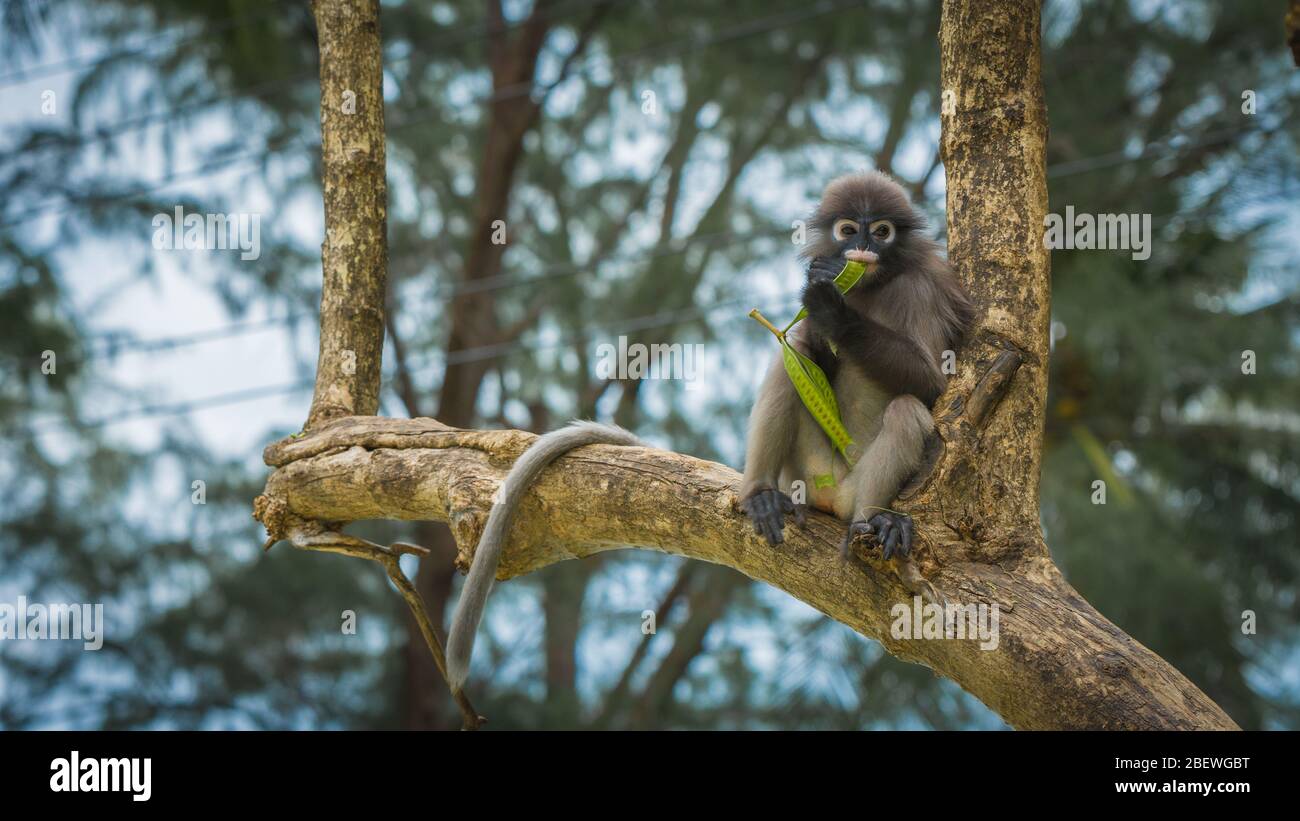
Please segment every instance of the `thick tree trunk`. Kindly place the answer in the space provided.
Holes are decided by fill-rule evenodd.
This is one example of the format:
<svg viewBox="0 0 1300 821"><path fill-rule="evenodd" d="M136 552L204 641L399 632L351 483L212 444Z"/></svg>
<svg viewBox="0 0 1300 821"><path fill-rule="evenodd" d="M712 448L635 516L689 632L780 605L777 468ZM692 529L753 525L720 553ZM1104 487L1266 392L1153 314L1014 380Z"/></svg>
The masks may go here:
<svg viewBox="0 0 1300 821"><path fill-rule="evenodd" d="M791 527L784 545L773 548L754 534L736 508L737 473L716 463L647 448L590 447L571 452L543 475L525 501L497 575L502 579L628 544L724 565L789 593L907 659L924 664L960 684L1019 728L1232 729L1232 719L1181 674L1102 617L1067 584L1049 558L1037 516L1048 353L1049 259L1041 238L1047 202L1044 157L1047 125L1039 73L1039 4L1033 0L948 0L943 7L940 37L945 104L941 151L947 168L950 256L982 309L979 328L960 355L958 372L936 407L936 438L926 465L900 497L899 506L915 516L919 544L913 559L882 562L877 551L850 563L838 557L842 524L817 513L803 531ZM511 463L535 438L522 432L457 430L431 419L397 420L361 416L339 419L267 448L264 460L275 469L254 509L273 539L301 537L318 523L387 518L445 521L455 536L462 568L470 561L494 494ZM1000 615L996 649L982 649L980 640L900 638L893 630L895 606L923 598L932 602L997 606Z"/></svg>

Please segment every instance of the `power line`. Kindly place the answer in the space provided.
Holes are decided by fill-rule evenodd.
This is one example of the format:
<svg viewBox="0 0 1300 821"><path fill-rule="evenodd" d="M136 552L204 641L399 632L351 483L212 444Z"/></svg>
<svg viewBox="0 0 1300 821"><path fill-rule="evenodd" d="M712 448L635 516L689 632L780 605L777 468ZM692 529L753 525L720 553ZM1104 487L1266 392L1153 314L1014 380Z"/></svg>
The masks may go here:
<svg viewBox="0 0 1300 821"><path fill-rule="evenodd" d="M728 300L716 301L710 305L679 309L623 320L614 325L587 327L576 333L553 343L537 344L518 340L462 349L442 355L446 366L497 359L525 349L541 351L574 346L590 339L592 334L622 334L668 326L687 320L700 318L716 309L752 303L754 299L749 295ZM743 315L734 318L748 318Z"/></svg>
<svg viewBox="0 0 1300 821"><path fill-rule="evenodd" d="M83 68L96 69L116 60L148 53L149 48L142 44L91 57L73 58L20 69L0 76L0 89L32 80L63 73ZM269 17L288 9L271 7L260 12L229 17L204 23L204 29L187 37L182 37L172 45L177 46L195 42ZM176 31L162 31L149 36L144 42L152 43L174 36ZM174 27L179 30L193 24L187 22Z"/></svg>
<svg viewBox="0 0 1300 821"><path fill-rule="evenodd" d="M64 427L79 430L97 429L122 421L163 416L183 415L202 410L261 399L311 388L314 382L303 381L287 384L263 386L216 394L201 398L173 403L150 404L137 407L121 414L108 415L91 420L67 424L62 420L37 420L29 430L34 434L56 430Z"/></svg>
<svg viewBox="0 0 1300 821"><path fill-rule="evenodd" d="M498 290L598 270L600 266L677 255L701 244L729 247L756 239L771 239L784 234L784 229L737 234L730 230L669 240L664 246L586 262L557 262L544 266L538 274L521 277L511 274L500 274L485 279L447 284L434 291L434 299L450 299L459 295ZM205 331L153 339L136 340L132 339L118 340L106 334L108 351L91 357L114 357L119 352L157 352L250 333L262 327L279 326L313 317L313 313L304 312L249 322L237 322ZM1073 160L1048 167L1074 166L1064 174L1086 173L1115 163L1121 156L1112 153L1092 158L1106 158L1106 164L1096 164L1084 168L1078 164L1090 159ZM1200 210L1200 204L1159 215L1156 220L1164 220ZM1207 140L1238 131L1225 129L1205 136ZM1134 161L1144 157L1122 156L1124 161ZM1264 132L1271 133L1275 126Z"/></svg>
<svg viewBox="0 0 1300 821"><path fill-rule="evenodd" d="M741 233L722 231L671 240L660 247L580 263L574 262L555 263L542 267L539 273L525 276L504 274L482 280L454 283L435 289L435 299L448 300L460 294L484 292L522 285L532 285L582 273L594 272L604 265L634 262L683 254L695 247L724 248L763 239L772 239L785 234L784 230ZM96 340L104 349L86 355L82 358L113 358L121 353L155 353L252 333L259 330L315 317L313 312L300 312L271 318L238 322L190 333L146 339L125 338L112 332L99 335Z"/></svg>
<svg viewBox="0 0 1300 821"><path fill-rule="evenodd" d="M46 215L58 215L73 212L78 204L111 202L147 195L185 179L205 177L213 172L245 163L259 163L276 154L281 154L296 148L319 149L319 140L299 140L277 149L249 153L221 159L190 169L178 172L131 191L114 194L84 194L67 196L61 203L54 202L38 205L10 220L0 223L0 230ZM1257 122L1213 131L1179 144L1169 140L1149 146L1136 154L1119 151L1061 162L1047 167L1047 178L1053 179L1143 160L1156 155L1162 156L1200 147L1238 134L1257 133L1271 135L1281 130L1282 123L1266 127ZM517 87L507 87L472 102L485 104L521 95ZM440 119L440 115L410 118L386 129L392 132Z"/></svg>
<svg viewBox="0 0 1300 821"><path fill-rule="evenodd" d="M482 279L449 284L435 291L435 298L450 299L456 296L491 291L539 282L591 271L604 264L634 262L646 259L655 259L682 254L701 245L708 247L729 247L745 242L761 239L770 239L788 233L785 229L774 230L741 233L721 231L671 239L659 246L646 250L608 257L584 263L561 262L549 264L540 269L540 273L530 276L518 276L503 274Z"/></svg>
<svg viewBox="0 0 1300 821"><path fill-rule="evenodd" d="M545 266L538 275L525 277L503 274L485 279L442 286L434 294L435 298L448 299L461 294L491 291L590 271L605 263L627 262L682 253L697 243L709 243L730 237L734 241L724 243L723 248L738 242L777 236L779 231L743 234L722 231L711 234L671 240L667 246L586 263L555 263ZM1115 152L1067 161L1048 166L1048 177L1066 176L1144 159L1153 155L1175 153L1226 137L1258 129L1261 133L1270 134L1280 129L1280 124L1266 127L1238 126L1208 133L1183 145L1173 145L1168 142L1153 145L1137 155ZM310 317L308 312L247 323L237 323L206 331L152 340L107 341L110 356L120 351L161 351L250 332L258 328L290 322ZM1181 210L1162 216L1167 219L1185 212ZM1195 206L1185 211L1195 211Z"/></svg>
<svg viewBox="0 0 1300 821"><path fill-rule="evenodd" d="M500 359L522 350L543 351L577 346L589 341L593 334L623 334L669 326L693 319L701 318L718 309L752 303L752 298L747 295L706 305L666 311L627 319L606 326L589 326L553 342L544 343L516 340L467 348L441 355L444 366L476 361ZM72 425L76 429L94 429L134 419L178 415L280 395L285 395L310 388L315 384L310 379L297 382L243 389L180 402L147 405L127 411ZM29 432L35 434L63 427L63 420L36 420ZM778 307L768 309L765 313L776 314L785 309L794 310L793 301L788 297ZM1172 218L1198 210L1199 205L1161 215L1160 219ZM748 316L738 315L713 324L735 321ZM421 367L433 367L427 363Z"/></svg>
<svg viewBox="0 0 1300 821"><path fill-rule="evenodd" d="M314 70L296 75L270 80L240 91L213 95L176 106L158 110L135 117L122 119L66 142L59 135L53 135L24 148L30 150L51 147L81 148L106 141L120 135L154 123L166 123L179 121L183 114L214 107L228 101L239 101L273 97L275 92L292 89L297 84L318 78L318 72ZM526 19L508 22L498 30L485 23L475 23L446 30L432 37L426 45L462 45L498 33L507 33L530 22ZM547 12L548 19L565 20L571 13L606 3L615 4L631 0L572 0ZM384 64L386 68L408 61L413 55L409 53L386 59Z"/></svg>
<svg viewBox="0 0 1300 821"><path fill-rule="evenodd" d="M151 353L167 351L218 340L252 333L265 328L276 328L311 317L308 311L258 320L239 321L200 331L162 337L139 339L115 332L107 332L86 338L91 342L101 346L102 350L90 352L83 356L82 360L102 358L112 359L122 353Z"/></svg>
<svg viewBox="0 0 1300 821"><path fill-rule="evenodd" d="M1235 128L1216 132L1212 132L1181 146L1162 144L1153 145L1136 156L1117 152L1092 158L1085 158L1055 165L1049 168L1049 176L1061 176L1089 171L1099 168L1138 160L1157 152L1167 153L1197 146L1199 144L1220 138L1226 134L1233 134L1251 130L1251 128ZM519 349L517 344L513 348L500 345L489 346L453 352L447 361L452 362L494 358ZM448 292L454 294L457 287L464 287L466 291L489 290L523 282L529 282L548 277L532 277L521 280L513 278L495 277L483 283L466 283L450 286ZM759 25L763 21L754 21L731 29L714 38L710 38L714 44L721 42L770 30ZM844 4L824 3L817 4L812 13L792 11L764 19L769 21L780 17L781 21L776 27L787 25L791 22L790 18L806 19L817 14L827 13ZM223 334L220 328L215 330L188 335L189 338L178 342L174 340L161 342L161 345L178 347L182 344L196 344L203 339L218 338ZM663 313L641 318L650 322L646 327L655 327L680 320L681 312L673 312L668 315L674 318L667 323L658 322ZM625 60L642 56L647 52L657 50L657 47L650 47L609 60L611 65L616 65ZM589 266L582 266L571 264L560 264L561 273L570 274L582 270L587 270ZM516 93L509 87L492 94L482 101L490 101L505 92ZM261 325L291 320L298 317L290 317L286 319L263 320L256 323ZM274 390L294 390L299 389L298 385L270 388ZM425 120L414 120L394 127L399 128L416 124ZM527 86L524 90L531 92L536 87L530 83L516 85ZM695 313L719 307L715 305L706 309L692 309ZM145 346L159 345L160 341L145 342ZM666 253L679 253L684 249L669 249ZM266 158L272 151L259 154L258 158ZM1091 160L1096 161L1092 166L1080 165ZM268 388L252 389L253 392L268 390ZM248 392L235 392L236 397ZM639 254L634 258L641 258L646 254ZM625 330L635 330L640 328L630 327ZM146 193L151 189L144 189L141 193ZM243 399L236 399L232 401L248 401ZM543 349L554 346L542 346ZM26 216L17 221L24 221ZM164 349L162 346L153 349ZM194 400L201 403L205 400Z"/></svg>
<svg viewBox="0 0 1300 821"><path fill-rule="evenodd" d="M46 214L55 215L75 210L73 204L92 202L109 202L144 195L185 179L203 177L213 172L247 162L258 162L293 149L313 150L319 148L319 140L299 140L280 148L230 157L176 173L133 191L106 195L94 194L66 195L61 209L58 203L44 203L0 224L0 228L10 227ZM1230 128L1204 135L1185 146L1174 146L1171 141L1150 145L1135 156L1122 151L1059 163L1048 168L1049 179L1139 160L1158 152L1168 153L1259 128L1252 125ZM742 24L687 44L697 47L711 46L760 33L835 11L854 3L824 0L809 9L794 9ZM246 99L262 96L261 86L250 91L224 95L126 121L127 129L156 118L158 114L171 114L198 106L205 106L228 99ZM492 103L534 92L534 83L519 83L499 90L471 102ZM611 66L655 52L680 41L674 40L646 47L609 60ZM441 116L408 119L390 127L390 131L430 122ZM125 130L120 127L85 137L73 146L102 139ZM617 0L579 0L575 4L579 9ZM476 29L481 33L490 33L490 27L484 24L463 27L457 31ZM314 73L293 78L288 82L297 82L314 77ZM266 84L264 90L272 90L284 81ZM507 28L523 25L527 20L511 23ZM410 59L409 53L390 62ZM1262 131L1269 133L1280 129L1280 125ZM51 139L49 144L58 144L58 139ZM584 67L578 74L585 74L588 69ZM589 57L583 60L588 63L595 58ZM41 147L42 142L28 148Z"/></svg>
<svg viewBox="0 0 1300 821"><path fill-rule="evenodd" d="M262 162L280 150L252 154L246 154L214 161L195 168L177 172L153 184L130 191L113 194L91 193L66 196L62 202L45 203L32 208L13 219L0 224L0 229L7 228L47 215L52 216L66 214L75 210L78 205L92 203L107 203L144 196L186 179L205 177L218 170L243 164Z"/></svg>
<svg viewBox="0 0 1300 821"><path fill-rule="evenodd" d="M142 196L184 179L206 176L215 171L237 164L262 161L273 155L297 149L305 151L319 149L319 140L305 139L291 142L280 148L229 157L176 173L131 191L117 194L87 194L66 196L62 203L52 202L38 205L0 224L0 228L7 228L44 215L59 215L75 210L75 204L87 202L103 203ZM703 48L766 32L832 12L856 4L856 0L823 0L809 9L788 11L726 29L715 35L683 41L681 37L611 58L606 58L610 70L651 53ZM490 104L532 94L539 90L537 83L525 81L506 86L472 100L470 104ZM441 111L427 116L411 117L387 129L391 132L441 119ZM585 76L592 68L591 63L603 55L594 55L583 59L584 66L574 74L559 79L566 80L574 76Z"/></svg>
<svg viewBox="0 0 1300 821"><path fill-rule="evenodd" d="M1270 135L1281 129L1281 123L1266 127L1256 121L1209 132L1182 144L1175 144L1176 137L1148 145L1134 155L1123 150L1056 163L1047 167L1047 178L1053 179L1115 166L1151 157L1180 153L1188 149L1199 147L1232 137L1254 132Z"/></svg>
<svg viewBox="0 0 1300 821"><path fill-rule="evenodd" d="M754 232L743 234L721 231L710 234L674 239L660 247L583 263L553 263L542 268L540 274L522 277L504 274L486 279L452 284L436 289L434 296L439 299L450 299L459 294L485 292L520 285L526 285L595 270L604 264L636 261L684 253L700 244L711 245L719 240L727 240L720 247L727 247L756 239L774 238L784 231ZM170 350L250 333L263 328L274 327L313 317L311 313L303 312L290 315L237 323L197 332L153 339L137 340L132 339L120 340L111 334L102 335L107 351L91 354L87 358L114 357L119 353L144 353ZM1048 169L1063 168L1061 175L1086 172L1122 162L1137 160L1156 152L1164 153L1196 146L1197 140L1184 146L1156 146L1150 151L1137 156L1114 153L1057 164ZM1206 134L1202 141L1210 141L1242 130L1236 127ZM1162 215L1161 219L1173 217L1199 210L1199 205ZM1270 134L1277 126L1265 130Z"/></svg>
<svg viewBox="0 0 1300 821"><path fill-rule="evenodd" d="M610 326L591 328L550 343L538 344L518 340L511 342L462 349L445 358L448 364L459 362L499 359L524 349L539 351L575 346L589 340L593 332L609 333L625 333L664 327L704 316L718 309L752 303L752 298L746 296L705 305L631 318ZM68 428L79 430L95 429L135 419L189 414L193 412L287 394L314 387L314 380L302 381L237 390L185 401L144 405L127 411L69 425L58 419L36 420L28 431L33 434ZM727 322L748 318L742 314L722 321ZM778 307L785 308L790 304L787 300ZM779 308L772 308L767 312L775 313Z"/></svg>
<svg viewBox="0 0 1300 821"><path fill-rule="evenodd" d="M753 303L750 295L706 304L625 319L605 326L589 326L553 342L544 343L516 340L461 349L441 356L444 366L476 361L500 359L523 350L543 351L576 346L590 340L593 334L623 334L669 326L693 319L701 318L718 309ZM305 380L298 382L244 389L176 403L148 405L128 411L73 425L77 429L98 428L132 419L177 415L291 393L312 387L314 382ZM1199 210L1199 205L1161 215L1158 219L1169 219ZM794 303L788 298L777 307L765 311L770 315L786 308L794 310ZM50 420L44 429L53 430L64 423L60 420ZM39 419L30 431L34 433L43 432ZM719 322L728 322L748 317L742 314ZM429 362L420 367L433 367Z"/></svg>

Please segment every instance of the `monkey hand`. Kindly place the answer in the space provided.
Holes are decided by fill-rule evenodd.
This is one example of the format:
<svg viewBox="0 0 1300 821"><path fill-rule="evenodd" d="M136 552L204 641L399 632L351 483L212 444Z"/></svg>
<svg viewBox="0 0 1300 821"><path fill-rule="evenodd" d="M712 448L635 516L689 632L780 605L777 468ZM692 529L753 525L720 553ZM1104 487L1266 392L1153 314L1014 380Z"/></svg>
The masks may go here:
<svg viewBox="0 0 1300 821"><path fill-rule="evenodd" d="M807 271L808 282L823 280L832 281L842 272L847 262L841 257L816 257L810 264Z"/></svg>
<svg viewBox="0 0 1300 821"><path fill-rule="evenodd" d="M883 511L876 514L866 521L858 520L850 524L841 545L841 553L845 560L849 557L852 545L859 537L873 535L881 548L883 558L887 560L895 556L906 557L910 554L913 537L913 525L911 517L904 514Z"/></svg>
<svg viewBox="0 0 1300 821"><path fill-rule="evenodd" d="M795 505L789 496L778 490L769 488L757 490L741 503L741 508L751 519L756 534L765 537L769 544L774 546L783 543L784 517L788 514L793 514L797 525L801 528L805 526L806 505Z"/></svg>
<svg viewBox="0 0 1300 821"><path fill-rule="evenodd" d="M825 339L834 340L840 339L858 323L858 315L847 303L832 279L810 279L803 289L802 301L814 330Z"/></svg>

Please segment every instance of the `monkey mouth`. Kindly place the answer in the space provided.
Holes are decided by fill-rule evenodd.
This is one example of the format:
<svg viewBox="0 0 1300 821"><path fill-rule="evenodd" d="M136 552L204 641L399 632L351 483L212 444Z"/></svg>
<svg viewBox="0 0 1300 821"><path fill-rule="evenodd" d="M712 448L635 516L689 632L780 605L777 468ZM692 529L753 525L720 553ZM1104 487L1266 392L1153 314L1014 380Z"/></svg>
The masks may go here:
<svg viewBox="0 0 1300 821"><path fill-rule="evenodd" d="M870 266L878 263L879 258L876 253L863 249L855 249L844 252L844 256L847 260L852 261L860 262Z"/></svg>

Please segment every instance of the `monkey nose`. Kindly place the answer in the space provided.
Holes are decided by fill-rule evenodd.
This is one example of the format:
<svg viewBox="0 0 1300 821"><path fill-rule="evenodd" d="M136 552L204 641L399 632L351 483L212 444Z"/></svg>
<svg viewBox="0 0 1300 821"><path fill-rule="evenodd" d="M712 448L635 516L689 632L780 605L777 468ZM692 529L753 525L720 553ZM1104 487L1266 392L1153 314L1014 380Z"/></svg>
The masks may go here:
<svg viewBox="0 0 1300 821"><path fill-rule="evenodd" d="M867 264L872 264L878 262L878 254L864 249L852 249L845 252L844 257L851 261L855 261Z"/></svg>

